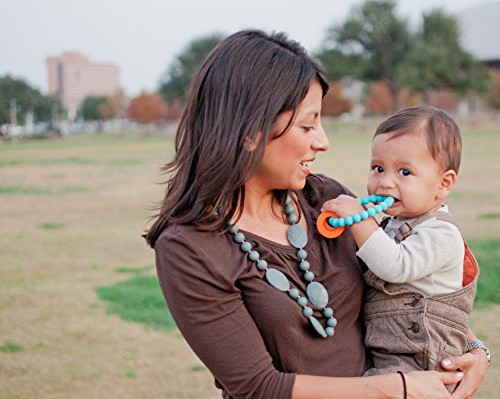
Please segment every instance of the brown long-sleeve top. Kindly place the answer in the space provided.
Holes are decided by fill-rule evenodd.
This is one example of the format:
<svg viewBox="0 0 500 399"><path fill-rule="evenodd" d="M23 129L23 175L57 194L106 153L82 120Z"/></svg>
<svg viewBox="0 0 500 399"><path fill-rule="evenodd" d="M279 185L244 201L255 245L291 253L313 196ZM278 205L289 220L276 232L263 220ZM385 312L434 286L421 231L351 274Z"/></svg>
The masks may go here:
<svg viewBox="0 0 500 399"><path fill-rule="evenodd" d="M347 229L338 239L325 239L316 231L315 222L322 203L343 193L351 194L340 184L324 176L315 175L308 177L309 185L320 194L313 205L299 192L299 200L308 224L309 243L305 247L315 280L322 283L329 293L329 304L334 310L338 323L333 337L323 338L317 334L302 313L300 307L287 294L274 288L265 280L264 275L242 252L229 234L201 231L190 225L170 224L162 233L155 246L158 278L169 309L180 331L193 350L214 376L216 385L223 390L223 398L290 398L296 374L327 376L361 376L371 363L363 344L363 335L360 313L362 302L363 281L357 259L355 243ZM285 273L292 285L305 295L306 285L298 265L295 248L277 243L244 231L246 238L270 265ZM313 314L325 325L320 311L316 309Z"/></svg>

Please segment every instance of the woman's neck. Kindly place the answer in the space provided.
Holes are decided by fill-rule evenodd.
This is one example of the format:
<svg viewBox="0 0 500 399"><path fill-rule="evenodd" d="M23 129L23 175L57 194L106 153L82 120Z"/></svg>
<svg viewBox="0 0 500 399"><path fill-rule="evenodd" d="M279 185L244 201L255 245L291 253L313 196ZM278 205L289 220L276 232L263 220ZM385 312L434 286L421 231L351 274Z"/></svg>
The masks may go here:
<svg viewBox="0 0 500 399"><path fill-rule="evenodd" d="M290 226L283 216L283 206L274 196L274 191L264 193L245 188L245 199L241 217L237 223L239 228L270 240L284 245L288 245L287 230ZM304 217L298 223L307 230L307 224ZM292 199L296 212L299 205Z"/></svg>

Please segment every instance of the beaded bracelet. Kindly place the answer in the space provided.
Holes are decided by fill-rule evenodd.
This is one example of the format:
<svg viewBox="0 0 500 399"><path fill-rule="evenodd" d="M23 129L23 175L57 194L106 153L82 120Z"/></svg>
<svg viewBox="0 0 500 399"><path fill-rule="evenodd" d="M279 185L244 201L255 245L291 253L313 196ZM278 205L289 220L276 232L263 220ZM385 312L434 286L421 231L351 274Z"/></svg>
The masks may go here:
<svg viewBox="0 0 500 399"><path fill-rule="evenodd" d="M320 233L327 238L334 238L340 235L343 231L345 226L350 226L355 223L358 223L384 211L391 207L394 203L394 197L377 195L372 194L364 197L356 198L357 202L362 205L380 203L372 207L350 216L340 218L333 212L324 212L318 217L317 226Z"/></svg>

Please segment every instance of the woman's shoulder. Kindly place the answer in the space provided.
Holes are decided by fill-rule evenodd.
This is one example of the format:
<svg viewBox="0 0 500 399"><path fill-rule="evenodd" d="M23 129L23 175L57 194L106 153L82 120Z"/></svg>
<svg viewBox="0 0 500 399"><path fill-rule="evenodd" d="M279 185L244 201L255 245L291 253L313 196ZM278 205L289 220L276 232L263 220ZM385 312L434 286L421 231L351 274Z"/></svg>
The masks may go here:
<svg viewBox="0 0 500 399"><path fill-rule="evenodd" d="M334 179L323 174L311 174L307 180L307 186L306 190L310 190L314 192L317 198L320 202L335 198L340 195L343 194L354 196L354 195L345 185L338 181Z"/></svg>

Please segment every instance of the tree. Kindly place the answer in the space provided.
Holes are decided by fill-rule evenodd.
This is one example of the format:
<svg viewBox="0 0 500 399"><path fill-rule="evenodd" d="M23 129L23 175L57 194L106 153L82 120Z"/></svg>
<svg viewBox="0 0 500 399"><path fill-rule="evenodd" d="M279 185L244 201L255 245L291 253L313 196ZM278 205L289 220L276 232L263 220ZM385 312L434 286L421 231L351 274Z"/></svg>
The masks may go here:
<svg viewBox="0 0 500 399"><path fill-rule="evenodd" d="M397 108L397 96L399 89L397 74L411 43L412 39L407 27L407 21L395 16L395 2L391 0L369 0L361 5L353 8L349 18L341 24L332 26L328 32L322 50L318 56L322 61L331 80L346 76L350 76L371 81L381 80L386 82L389 88L393 110Z"/></svg>
<svg viewBox="0 0 500 399"><path fill-rule="evenodd" d="M52 120L53 109L61 110L62 106L56 98L42 95L39 90L32 87L23 80L14 78L9 75L0 78L0 124L6 123L10 123L10 117L11 107L15 106L17 123L21 124L24 123L24 116L26 112L33 111L35 120Z"/></svg>
<svg viewBox="0 0 500 399"><path fill-rule="evenodd" d="M131 100L131 101L127 110L127 114L130 119L137 122L145 124L157 122L166 116L166 107L162 100L155 94L144 93L139 96Z"/></svg>
<svg viewBox="0 0 500 399"><path fill-rule="evenodd" d="M421 29L417 34L411 49L403 62L399 67L398 75L401 85L406 87L413 91L425 94L430 89L440 90L438 89L450 88L463 95L470 90L484 92L488 86L488 71L476 61L472 55L462 49L460 42L460 36L458 22L453 16L447 15L442 10L435 10L423 15L423 21Z"/></svg>
<svg viewBox="0 0 500 399"><path fill-rule="evenodd" d="M103 119L100 112L100 107L107 103L109 97L103 96L90 96L86 97L80 106L79 113L81 117L85 120L99 120Z"/></svg>
<svg viewBox="0 0 500 399"><path fill-rule="evenodd" d="M205 37L193 40L171 65L160 85L159 92L160 96L167 102L177 99L184 99L194 74L201 63L209 53L223 38L222 34L213 34Z"/></svg>

